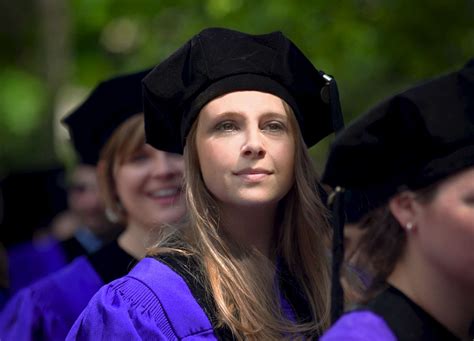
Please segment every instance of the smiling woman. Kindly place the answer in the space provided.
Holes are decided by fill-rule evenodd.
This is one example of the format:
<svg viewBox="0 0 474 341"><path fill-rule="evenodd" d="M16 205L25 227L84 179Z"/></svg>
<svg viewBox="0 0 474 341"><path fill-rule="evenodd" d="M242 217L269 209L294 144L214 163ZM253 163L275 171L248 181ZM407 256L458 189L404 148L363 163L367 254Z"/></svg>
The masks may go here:
<svg viewBox="0 0 474 341"><path fill-rule="evenodd" d="M206 338L227 340L316 338L329 324L329 265L326 248L329 229L326 210L318 195L318 181L307 149L334 130L331 108L338 108L338 98L323 99L320 95L324 87L335 87L332 78L318 71L293 43L279 32L262 35L251 35L225 29L205 29L154 69L144 80L146 141L156 148L170 152L184 153L185 167L185 189L188 211L185 220L179 225L166 227L162 237L150 251L150 257L139 263L132 273L102 289L90 303L70 332L69 338L92 337L98 332L104 337L128 337L166 339ZM112 321L105 326L99 321Z"/></svg>
<svg viewBox="0 0 474 341"><path fill-rule="evenodd" d="M86 101L66 119L76 148L80 151L83 160L98 162L98 173L100 192L104 197L109 216L126 228L117 239L90 255L76 258L69 266L20 291L0 315L0 336L5 339L20 340L45 339L50 340L64 340L70 327L90 299L101 286L128 273L132 265L145 256L147 243L153 231L165 224L177 222L185 212L184 196L181 190L184 164L182 156L157 150L145 144L144 120L142 111L141 80L146 73L142 72L115 78L101 83Z"/></svg>
<svg viewBox="0 0 474 341"><path fill-rule="evenodd" d="M185 212L184 197L181 190L184 170L183 156L160 151L155 149L145 143L143 114L137 114L127 120L117 130L103 149L98 167L99 180L102 192L104 196L109 217L124 224L127 229L118 237L118 245L137 259L141 259L145 254L145 245L152 231L164 224L175 222L181 218Z"/></svg>

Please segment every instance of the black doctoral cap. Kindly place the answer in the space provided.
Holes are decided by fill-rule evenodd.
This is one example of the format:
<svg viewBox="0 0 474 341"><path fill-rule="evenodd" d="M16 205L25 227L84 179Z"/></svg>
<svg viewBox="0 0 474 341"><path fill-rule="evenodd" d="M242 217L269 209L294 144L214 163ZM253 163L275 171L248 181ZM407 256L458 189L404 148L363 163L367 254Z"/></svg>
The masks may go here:
<svg viewBox="0 0 474 341"><path fill-rule="evenodd" d="M222 28L208 28L196 35L168 58L156 67L143 80L145 127L147 142L156 148L170 152L182 153L187 135L201 108L212 99L233 91L256 90L273 94L285 100L293 109L300 126L305 143L309 147L342 126L342 116L335 81L329 76L317 70L298 48L279 31L262 35L252 35Z"/></svg>
<svg viewBox="0 0 474 341"><path fill-rule="evenodd" d="M361 117L339 134L331 147L322 181L334 187L340 187L359 190L366 194L373 204L383 204L402 186L412 189L422 188L474 164L474 60L462 69L418 85L386 100Z"/></svg>
<svg viewBox="0 0 474 341"><path fill-rule="evenodd" d="M151 70L147 70L136 73L123 75L104 81L99 84L82 104L62 121L68 127L73 144L81 160L81 162L94 165L98 162L101 150L116 128L127 119L135 114L143 112L142 89L141 80Z"/></svg>
<svg viewBox="0 0 474 341"><path fill-rule="evenodd" d="M429 81L409 89L386 100L355 121L337 136L331 147L327 163L321 181L336 189L333 196L335 225L333 243L332 318L334 322L342 311L342 290L339 280L339 270L343 255L342 241L344 220L344 209L341 204L344 200L344 189L349 190L349 194L355 193L373 208L385 204L398 190L403 188L416 189L422 188L468 167L474 166L474 59L462 69ZM365 209L364 214L370 209Z"/></svg>

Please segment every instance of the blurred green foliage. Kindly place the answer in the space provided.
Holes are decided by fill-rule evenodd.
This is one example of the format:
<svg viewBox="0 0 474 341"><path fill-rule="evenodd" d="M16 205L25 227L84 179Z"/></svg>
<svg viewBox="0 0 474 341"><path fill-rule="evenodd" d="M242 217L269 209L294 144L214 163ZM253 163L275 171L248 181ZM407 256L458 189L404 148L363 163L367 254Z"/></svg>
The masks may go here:
<svg viewBox="0 0 474 341"><path fill-rule="evenodd" d="M205 27L220 26L236 29L250 33L262 33L280 29L295 42L310 58L317 67L335 76L338 81L345 118L347 123L379 100L414 83L461 66L474 55L474 0L419 0L342 0L338 1L308 0L201 0L54 0L44 1L23 0L13 2L1 1L0 8L3 17L0 23L0 38L2 47L0 77L0 176L7 171L48 165L58 158L64 158L63 147L57 145L57 119L78 103L70 98L69 105L57 106L68 101L66 89L82 89L83 97L100 81L119 73L135 71L157 64L197 32ZM312 151L319 164L323 163L328 140Z"/></svg>

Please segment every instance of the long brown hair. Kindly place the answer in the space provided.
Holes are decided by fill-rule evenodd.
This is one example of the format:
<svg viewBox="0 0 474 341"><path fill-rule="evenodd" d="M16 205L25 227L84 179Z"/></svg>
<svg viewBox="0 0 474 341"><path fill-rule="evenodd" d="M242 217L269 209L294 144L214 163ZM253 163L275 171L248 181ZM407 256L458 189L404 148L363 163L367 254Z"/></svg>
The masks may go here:
<svg viewBox="0 0 474 341"><path fill-rule="evenodd" d="M283 314L277 291L274 285L275 265L258 251L236 245L227 237L219 224L219 212L217 203L203 182L196 146L196 120L188 136L185 152L185 184L188 213L182 228L163 229L163 239L151 250L152 254L171 252L191 253L201 260L202 271L207 279L216 304L220 323L227 325L238 339L256 339L260 340L293 339L307 335L319 335L329 324L330 271L326 246L329 239L329 230L328 215L316 189L318 185L317 176L294 115L290 107L283 102L296 137L295 170L295 180L293 186L279 204L280 218L278 222L274 252L281 257L304 292L312 315L308 322L297 324L288 320Z"/></svg>

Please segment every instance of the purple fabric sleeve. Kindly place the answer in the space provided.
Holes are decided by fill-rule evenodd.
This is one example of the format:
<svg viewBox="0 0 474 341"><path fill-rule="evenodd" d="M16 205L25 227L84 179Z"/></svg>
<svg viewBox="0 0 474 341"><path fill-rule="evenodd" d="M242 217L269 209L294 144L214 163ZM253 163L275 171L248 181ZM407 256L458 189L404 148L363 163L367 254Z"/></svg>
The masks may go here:
<svg viewBox="0 0 474 341"><path fill-rule="evenodd" d="M396 341L397 339L383 319L379 316L369 311L354 311L343 315L320 339L322 341L338 341L342 340L353 341Z"/></svg>
<svg viewBox="0 0 474 341"><path fill-rule="evenodd" d="M111 339L139 340L143 339L164 340L216 340L212 327L206 315L192 295L185 281L167 266L151 258L144 258L128 275L101 288L78 318L68 335L66 340Z"/></svg>
<svg viewBox="0 0 474 341"><path fill-rule="evenodd" d="M31 284L37 280L50 274L64 267L68 262L65 254L58 241L50 237L48 237L34 243L29 242L14 246L8 250L9 273L10 289L10 295L13 295L21 289Z"/></svg>
<svg viewBox="0 0 474 341"><path fill-rule="evenodd" d="M54 340L64 340L71 326L92 297L104 283L92 267L85 256L78 258L69 265L57 272L48 276L28 287L23 289L12 298L0 315L0 340L31 340L35 339Z"/></svg>

